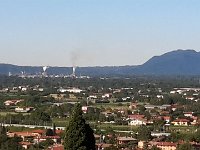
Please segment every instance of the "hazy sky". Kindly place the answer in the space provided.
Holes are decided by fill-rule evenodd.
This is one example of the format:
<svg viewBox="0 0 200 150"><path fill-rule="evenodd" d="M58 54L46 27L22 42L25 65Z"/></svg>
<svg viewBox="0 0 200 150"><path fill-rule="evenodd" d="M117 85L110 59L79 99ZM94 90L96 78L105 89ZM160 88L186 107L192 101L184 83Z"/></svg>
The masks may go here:
<svg viewBox="0 0 200 150"><path fill-rule="evenodd" d="M75 65L82 66L127 65L133 65L142 64L154 55L160 55L166 52L177 49L191 49L200 50L200 0L0 0L0 63L9 63L21 65L39 65L70 66Z"/></svg>

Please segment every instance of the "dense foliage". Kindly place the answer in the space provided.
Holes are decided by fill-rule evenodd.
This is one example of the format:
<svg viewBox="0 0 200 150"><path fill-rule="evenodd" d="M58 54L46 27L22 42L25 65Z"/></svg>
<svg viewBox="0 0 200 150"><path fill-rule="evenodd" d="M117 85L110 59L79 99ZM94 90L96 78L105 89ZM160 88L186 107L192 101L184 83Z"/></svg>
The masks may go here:
<svg viewBox="0 0 200 150"><path fill-rule="evenodd" d="M95 150L95 139L93 133L93 131L88 124L86 124L85 120L83 117L81 107L78 103L77 105L75 105L71 118L65 132L65 136L64 141L65 150Z"/></svg>

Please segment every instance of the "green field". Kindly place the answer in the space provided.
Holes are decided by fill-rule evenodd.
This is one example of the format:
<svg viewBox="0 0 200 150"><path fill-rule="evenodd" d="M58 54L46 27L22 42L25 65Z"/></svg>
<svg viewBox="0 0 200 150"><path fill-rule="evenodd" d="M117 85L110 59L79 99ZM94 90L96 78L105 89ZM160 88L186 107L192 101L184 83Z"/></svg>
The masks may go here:
<svg viewBox="0 0 200 150"><path fill-rule="evenodd" d="M54 124L55 122L56 126L60 127L64 127L68 125L69 119L67 118L53 118L52 122L53 121Z"/></svg>
<svg viewBox="0 0 200 150"><path fill-rule="evenodd" d="M130 103L125 102L127 103L97 103L93 105L99 108L103 107L104 108L118 109L127 109Z"/></svg>
<svg viewBox="0 0 200 150"><path fill-rule="evenodd" d="M170 130L174 132L188 133L194 133L197 128L196 126L170 126Z"/></svg>
<svg viewBox="0 0 200 150"><path fill-rule="evenodd" d="M5 116L9 114L14 115L20 114L15 112L0 112L0 116ZM19 113L24 115L29 115L31 113Z"/></svg>

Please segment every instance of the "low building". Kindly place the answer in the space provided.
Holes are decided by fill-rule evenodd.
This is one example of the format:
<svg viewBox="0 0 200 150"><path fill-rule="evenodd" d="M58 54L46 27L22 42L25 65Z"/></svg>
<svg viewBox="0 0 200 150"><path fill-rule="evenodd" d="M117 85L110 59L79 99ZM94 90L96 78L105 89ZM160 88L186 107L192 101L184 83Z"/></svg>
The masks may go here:
<svg viewBox="0 0 200 150"><path fill-rule="evenodd" d="M112 94L111 93L107 93L103 95L102 96L103 99L110 98L112 97Z"/></svg>
<svg viewBox="0 0 200 150"><path fill-rule="evenodd" d="M36 133L28 132L24 132L26 131L22 132L9 132L7 133L8 137L12 137L16 136L21 137L23 141L26 141L31 139L31 140L35 138L38 138L40 135Z"/></svg>
<svg viewBox="0 0 200 150"><path fill-rule="evenodd" d="M137 141L137 139L130 137L118 137L117 140L117 142L119 145L126 144L133 141Z"/></svg>
<svg viewBox="0 0 200 150"><path fill-rule="evenodd" d="M188 126L190 123L191 122L187 119L177 119L175 120L171 123L175 126Z"/></svg>
<svg viewBox="0 0 200 150"><path fill-rule="evenodd" d="M33 144L29 142L20 142L19 144L25 149L29 149Z"/></svg>
<svg viewBox="0 0 200 150"><path fill-rule="evenodd" d="M163 136L167 137L171 135L171 133L157 132L151 132L151 136L154 137L163 137Z"/></svg>
<svg viewBox="0 0 200 150"><path fill-rule="evenodd" d="M138 105L137 103L131 103L129 107L131 109L136 109Z"/></svg>
<svg viewBox="0 0 200 150"><path fill-rule="evenodd" d="M143 149L147 143L146 141L139 141L138 144L138 148L143 150Z"/></svg>
<svg viewBox="0 0 200 150"><path fill-rule="evenodd" d="M21 99L18 99L20 100L8 100L4 102L4 105L7 106L14 106L18 104L19 102L23 102L25 100Z"/></svg>
<svg viewBox="0 0 200 150"><path fill-rule="evenodd" d="M76 88L69 88L71 89L66 89L66 92L73 93L81 93L83 90Z"/></svg>
<svg viewBox="0 0 200 150"><path fill-rule="evenodd" d="M184 112L184 116L187 117L191 117L192 119L194 112Z"/></svg>
<svg viewBox="0 0 200 150"><path fill-rule="evenodd" d="M100 143L101 144L96 144L96 148L99 150L105 150L103 149L108 148L114 145L112 144Z"/></svg>
<svg viewBox="0 0 200 150"><path fill-rule="evenodd" d="M27 113L34 109L33 107L17 107L16 109L15 107L15 112L23 113Z"/></svg>
<svg viewBox="0 0 200 150"><path fill-rule="evenodd" d="M65 98L66 96L66 94L50 94L50 97L54 98L56 100L61 100Z"/></svg>
<svg viewBox="0 0 200 150"><path fill-rule="evenodd" d="M34 143L39 143L43 141L47 141L45 140L50 139L56 143L59 144L61 143L61 137L59 136L40 136L42 137L38 137L34 138L33 142L34 140Z"/></svg>
<svg viewBox="0 0 200 150"><path fill-rule="evenodd" d="M162 150L176 150L177 146L177 144L176 143L168 142L159 142L156 144L157 148L160 148Z"/></svg>
<svg viewBox="0 0 200 150"><path fill-rule="evenodd" d="M169 116L163 116L163 120L167 123L170 123L171 119L171 117Z"/></svg>
<svg viewBox="0 0 200 150"><path fill-rule="evenodd" d="M147 120L145 119L131 119L128 123L128 125L135 126L146 125L147 124Z"/></svg>
<svg viewBox="0 0 200 150"><path fill-rule="evenodd" d="M60 144L55 144L47 148L47 150L64 150L64 146Z"/></svg>
<svg viewBox="0 0 200 150"><path fill-rule="evenodd" d="M128 119L132 120L135 119L142 119L146 116L143 115L135 114L131 115L128 115Z"/></svg>
<svg viewBox="0 0 200 150"><path fill-rule="evenodd" d="M69 99L77 99L77 97L73 94L69 94Z"/></svg>

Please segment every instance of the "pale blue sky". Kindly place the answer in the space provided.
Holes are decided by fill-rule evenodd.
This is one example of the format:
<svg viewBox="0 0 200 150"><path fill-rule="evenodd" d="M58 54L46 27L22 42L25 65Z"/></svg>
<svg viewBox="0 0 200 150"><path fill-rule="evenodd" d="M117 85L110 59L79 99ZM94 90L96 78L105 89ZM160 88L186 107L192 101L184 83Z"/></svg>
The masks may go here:
<svg viewBox="0 0 200 150"><path fill-rule="evenodd" d="M74 64L80 66L93 66L116 65L133 65L142 64L154 55L160 55L166 52L177 49L191 49L200 50L200 0L0 0L0 63L11 63L21 65L42 65L65 66L70 66Z"/></svg>

